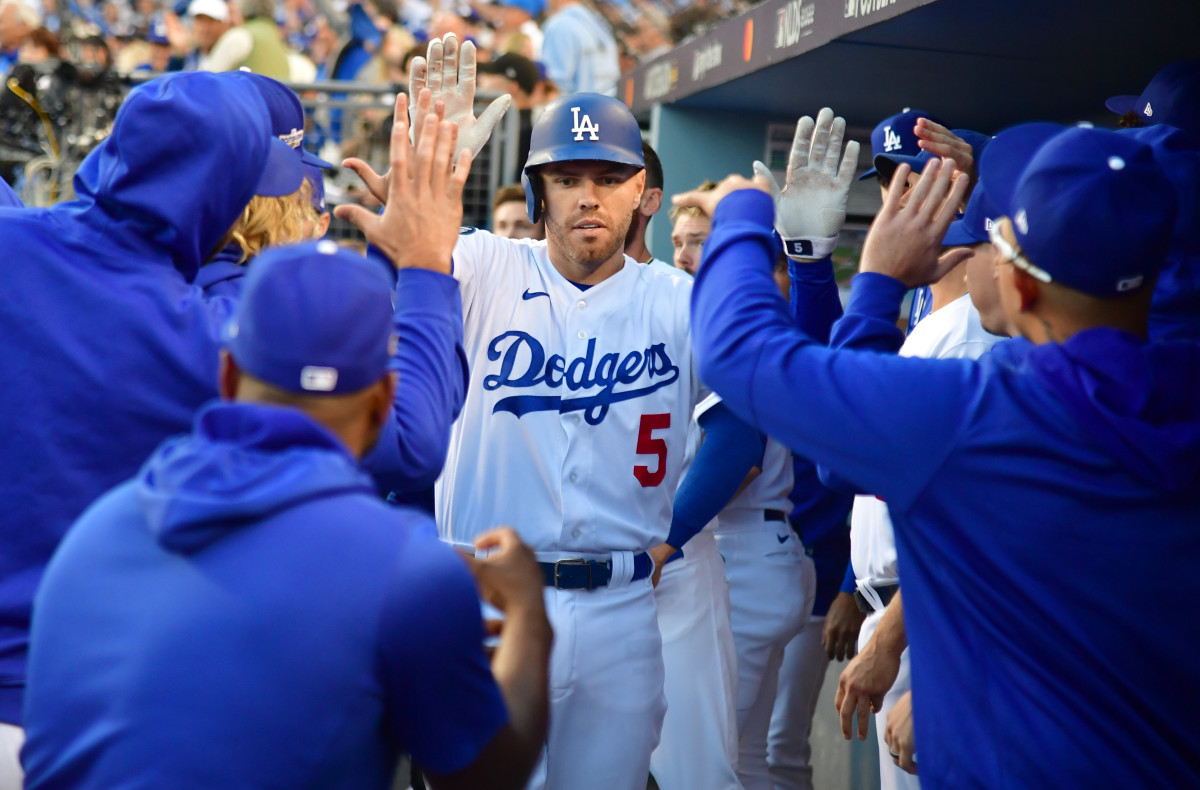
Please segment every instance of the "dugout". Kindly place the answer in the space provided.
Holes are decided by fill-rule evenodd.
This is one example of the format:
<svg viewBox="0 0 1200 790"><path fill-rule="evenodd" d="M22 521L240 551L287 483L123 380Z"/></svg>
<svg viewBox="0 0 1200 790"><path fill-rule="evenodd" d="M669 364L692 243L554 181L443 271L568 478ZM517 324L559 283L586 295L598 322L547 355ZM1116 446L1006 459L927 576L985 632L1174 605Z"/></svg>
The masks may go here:
<svg viewBox="0 0 1200 790"><path fill-rule="evenodd" d="M991 133L1019 121L1042 120L1116 125L1103 100L1114 94L1137 94L1161 67L1175 60L1200 58L1200 3L1190 0L853 0L770 0L643 65L622 80L617 92L649 128L648 139L662 158L667 196L735 171L750 175L750 163L757 158L782 171L796 119L828 105L848 120L848 136L863 142L860 169L869 167L869 132L880 119L909 107L924 109L952 126ZM869 180L852 191L848 212L864 226L879 206L878 188ZM656 257L670 261L669 223L664 218L650 224L648 244Z"/></svg>

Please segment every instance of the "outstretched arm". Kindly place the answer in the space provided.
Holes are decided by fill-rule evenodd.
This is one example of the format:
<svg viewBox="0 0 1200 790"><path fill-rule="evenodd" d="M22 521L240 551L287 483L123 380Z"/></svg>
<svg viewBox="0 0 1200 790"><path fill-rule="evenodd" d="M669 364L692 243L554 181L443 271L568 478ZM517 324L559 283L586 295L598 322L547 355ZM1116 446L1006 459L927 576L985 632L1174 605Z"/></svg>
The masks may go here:
<svg viewBox="0 0 1200 790"><path fill-rule="evenodd" d="M451 255L457 241L462 214L461 195L470 166L470 151L462 151L451 168L458 128L430 113L425 120L426 132L417 147L409 143L405 96L397 101L397 120L392 133L390 174L386 208L379 216L360 207L345 206L337 208L338 215L354 223L397 269L395 325L397 347L391 368L399 375L392 415L376 444L362 462L382 490L409 493L431 486L443 467L451 425L460 410L466 392L467 366L462 347L462 304L457 282L450 275Z"/></svg>
<svg viewBox="0 0 1200 790"><path fill-rule="evenodd" d="M904 507L922 490L949 453L965 420L977 381L976 365L865 354L824 349L796 329L771 277L774 249L770 231L773 206L761 183L731 175L716 191L678 196L675 202L714 210L714 228L692 296L694 341L701 376L737 414L805 457L823 463L861 489L877 492L895 506ZM904 209L891 196L879 215L864 248L863 270L885 272L901 282L938 277L940 241L967 180L954 181L932 162ZM896 392L896 381L909 382L902 397ZM926 451L916 457L908 450L919 443Z"/></svg>

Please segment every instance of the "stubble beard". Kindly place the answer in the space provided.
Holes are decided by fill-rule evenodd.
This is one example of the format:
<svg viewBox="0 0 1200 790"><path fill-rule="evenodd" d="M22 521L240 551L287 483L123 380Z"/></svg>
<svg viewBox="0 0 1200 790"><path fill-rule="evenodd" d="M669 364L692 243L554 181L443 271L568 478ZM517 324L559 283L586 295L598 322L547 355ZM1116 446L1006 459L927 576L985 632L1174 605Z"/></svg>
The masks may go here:
<svg viewBox="0 0 1200 790"><path fill-rule="evenodd" d="M545 218L545 227L550 250L561 255L569 262L590 274L620 253L624 255L624 243L630 227L632 215L626 216L618 226L610 228L612 234L608 240L598 239L590 243L572 240L570 233L575 221L563 223L546 213Z"/></svg>

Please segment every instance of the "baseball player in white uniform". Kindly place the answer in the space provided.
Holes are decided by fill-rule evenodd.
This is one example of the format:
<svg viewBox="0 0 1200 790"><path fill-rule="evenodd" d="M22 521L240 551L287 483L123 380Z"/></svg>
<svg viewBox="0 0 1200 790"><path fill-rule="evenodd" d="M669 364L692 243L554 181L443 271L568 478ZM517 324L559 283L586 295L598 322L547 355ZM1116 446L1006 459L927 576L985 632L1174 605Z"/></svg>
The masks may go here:
<svg viewBox="0 0 1200 790"><path fill-rule="evenodd" d="M628 107L611 97L580 93L549 104L534 127L523 179L532 221L545 215L547 241L502 239L482 230L464 229L452 260L464 303L464 345L471 371L466 403L453 429L447 463L437 487L437 519L443 539L463 546L494 524L511 524L538 555L546 578L546 604L556 634L551 662L551 722L546 753L530 787L617 790L644 788L665 709L662 650L651 578L655 555L664 559L678 548L665 545L693 407L703 398L690 345L690 278L641 265L623 254L622 245L645 181L640 131ZM428 63L414 63L410 89L418 92L418 119L424 108L444 102L446 118L459 122L460 141L486 139L471 111L474 91L474 46L462 48L450 37L431 46ZM367 173L368 188L379 192L383 179Z"/></svg>

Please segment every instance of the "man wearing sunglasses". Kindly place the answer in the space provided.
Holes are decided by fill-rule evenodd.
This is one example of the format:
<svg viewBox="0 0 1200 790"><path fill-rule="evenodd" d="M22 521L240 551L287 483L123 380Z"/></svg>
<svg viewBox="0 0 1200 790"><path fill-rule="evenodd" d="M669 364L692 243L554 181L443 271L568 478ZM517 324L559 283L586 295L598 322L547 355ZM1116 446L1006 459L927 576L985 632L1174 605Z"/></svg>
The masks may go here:
<svg viewBox="0 0 1200 790"><path fill-rule="evenodd" d="M1200 597L1200 388L1200 348L1190 343L1146 342L1154 280L1166 257L1179 202L1149 146L1115 132L1037 124L1013 128L993 140L981 163L981 176L1002 217L993 238L1001 256L997 280L1004 310L1021 337L999 345L978 360L922 360L821 348L796 331L770 280L772 202L757 183L733 176L711 193L676 200L714 211L714 232L693 295L693 332L701 375L742 418L888 503L905 577L905 621L912 658L915 728L925 787L1200 786L1200 722L1185 713L1200 703L1194 656L1200 622L1163 603ZM945 162L928 165L904 208L891 194L868 235L850 309L894 317L905 289L939 277L941 242L968 185ZM912 744L901 745L899 762L912 766Z"/></svg>

